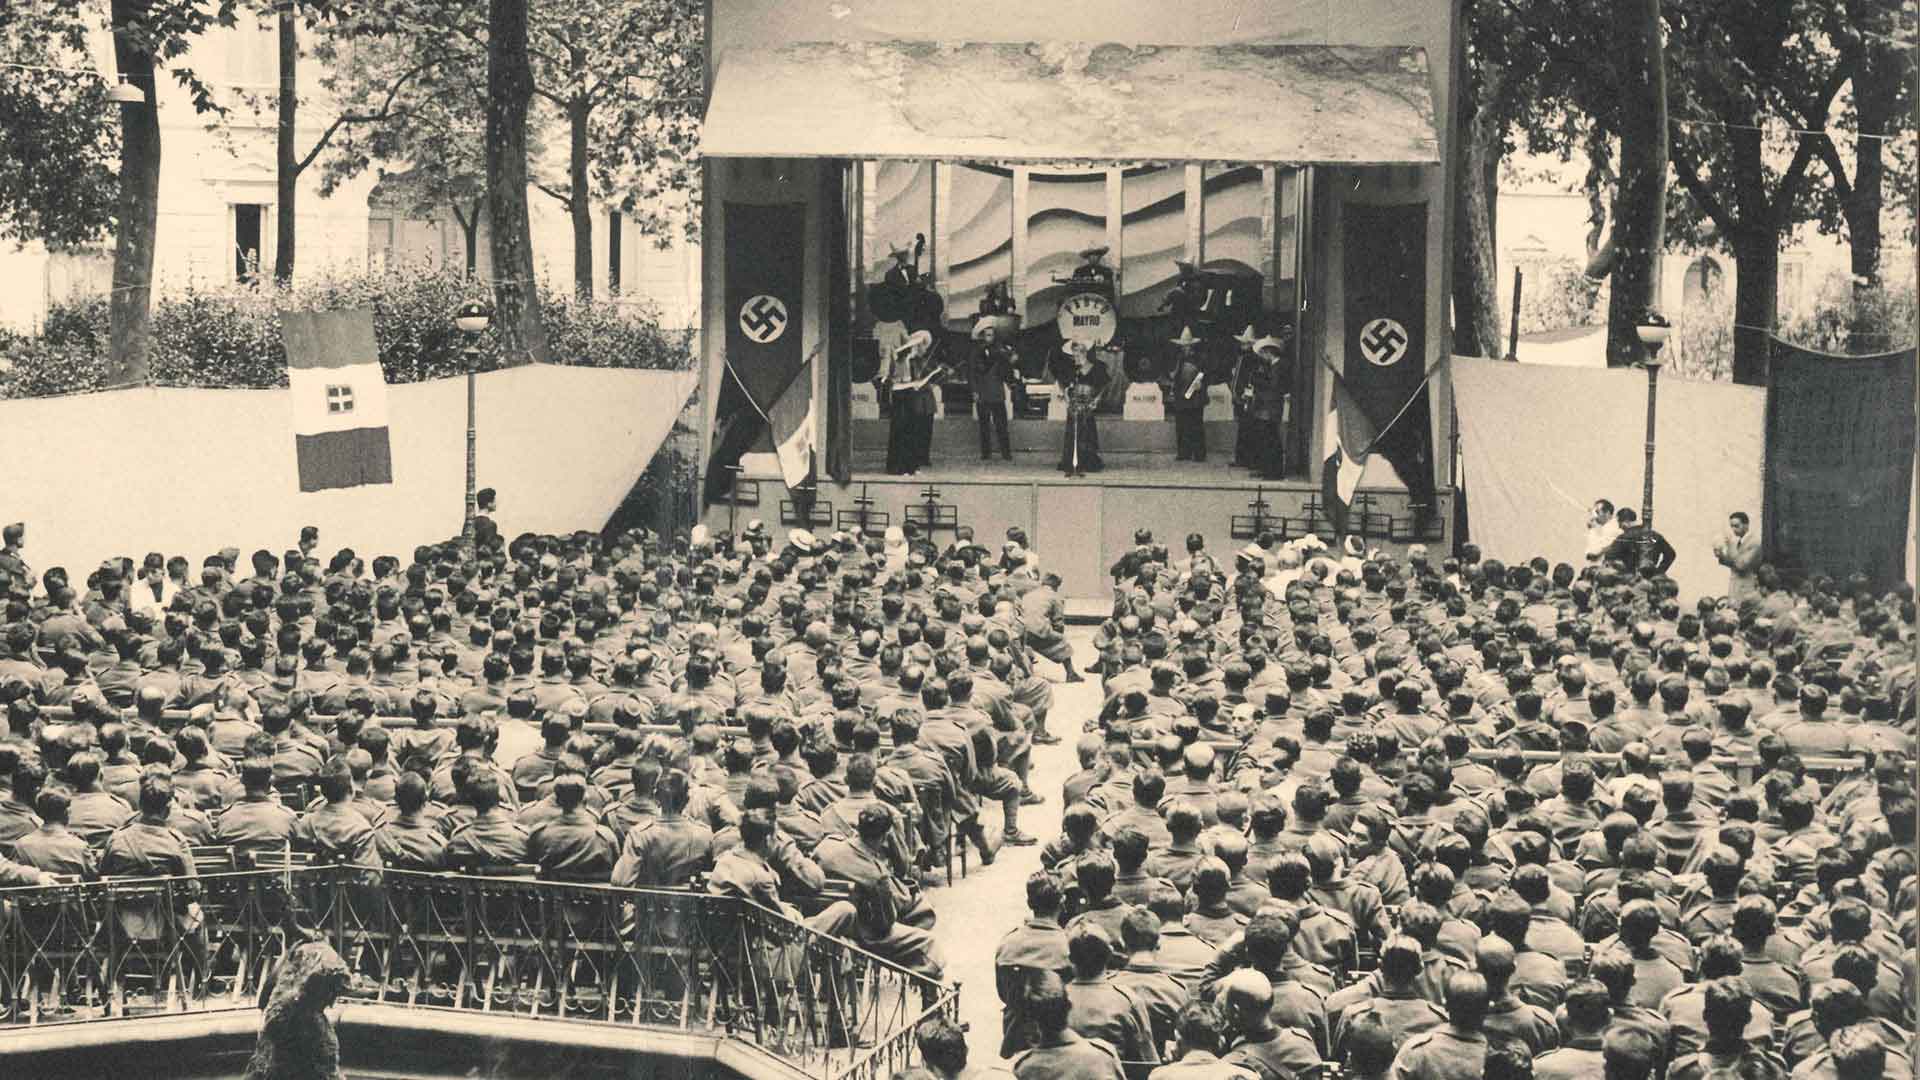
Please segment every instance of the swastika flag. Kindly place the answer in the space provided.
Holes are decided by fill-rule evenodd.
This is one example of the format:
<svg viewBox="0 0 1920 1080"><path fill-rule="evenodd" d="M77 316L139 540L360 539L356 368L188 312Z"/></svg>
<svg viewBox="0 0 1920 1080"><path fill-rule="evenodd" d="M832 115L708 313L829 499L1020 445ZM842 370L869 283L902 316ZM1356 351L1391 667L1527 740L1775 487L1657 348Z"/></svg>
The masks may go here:
<svg viewBox="0 0 1920 1080"><path fill-rule="evenodd" d="M792 431L771 432L770 418L797 378L805 378L802 358L804 331L803 257L806 239L805 206L726 203L723 208L725 244L725 371L716 401L715 424L716 438L709 461L706 497L709 502L721 501L732 478L728 467L737 464L742 453L759 448L773 449L769 439L790 436ZM788 405L797 404L804 416L807 401L796 397Z"/></svg>

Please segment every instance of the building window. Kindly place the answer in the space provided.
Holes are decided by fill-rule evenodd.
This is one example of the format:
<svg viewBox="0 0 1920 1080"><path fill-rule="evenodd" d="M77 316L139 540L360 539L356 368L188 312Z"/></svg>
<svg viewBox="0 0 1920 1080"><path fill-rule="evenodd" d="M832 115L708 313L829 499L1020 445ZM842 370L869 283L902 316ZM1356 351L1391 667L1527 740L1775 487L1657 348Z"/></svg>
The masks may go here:
<svg viewBox="0 0 1920 1080"><path fill-rule="evenodd" d="M234 264L236 281L250 282L256 279L266 259L265 239L267 216L267 205L246 203L233 205Z"/></svg>
<svg viewBox="0 0 1920 1080"><path fill-rule="evenodd" d="M352 412L354 407L353 391L351 386L345 385L331 384L326 387L327 401L327 410L329 414L342 414Z"/></svg>

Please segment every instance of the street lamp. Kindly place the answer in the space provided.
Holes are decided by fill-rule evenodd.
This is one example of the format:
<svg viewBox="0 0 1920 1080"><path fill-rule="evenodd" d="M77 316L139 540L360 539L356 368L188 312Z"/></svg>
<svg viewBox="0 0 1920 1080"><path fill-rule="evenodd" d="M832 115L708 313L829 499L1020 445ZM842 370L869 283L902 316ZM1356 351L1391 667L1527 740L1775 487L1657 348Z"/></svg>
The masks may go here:
<svg viewBox="0 0 1920 1080"><path fill-rule="evenodd" d="M493 312L489 306L478 301L469 301L458 309L454 317L455 326L466 337L463 352L466 370L466 455L465 500L462 535L463 543L471 548L475 540L476 492L476 373L479 362L481 337L489 328Z"/></svg>
<svg viewBox="0 0 1920 1080"><path fill-rule="evenodd" d="M1645 468L1641 525L1651 531L1653 523L1653 508L1657 379L1661 367L1660 352L1671 332L1671 323L1659 312L1650 308L1636 325L1636 333L1646 352L1643 363L1648 375L1647 413L1645 443Z"/></svg>
<svg viewBox="0 0 1920 1080"><path fill-rule="evenodd" d="M108 92L108 100L121 105L141 105L146 103L146 94L124 75L120 75L117 82Z"/></svg>

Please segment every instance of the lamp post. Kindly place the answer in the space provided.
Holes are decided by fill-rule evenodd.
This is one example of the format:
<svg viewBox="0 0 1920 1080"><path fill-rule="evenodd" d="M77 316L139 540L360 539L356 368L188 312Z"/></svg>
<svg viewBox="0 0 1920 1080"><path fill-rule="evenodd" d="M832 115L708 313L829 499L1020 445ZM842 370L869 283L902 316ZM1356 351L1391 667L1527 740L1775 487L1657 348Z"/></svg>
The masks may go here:
<svg viewBox="0 0 1920 1080"><path fill-rule="evenodd" d="M469 301L458 309L454 317L455 326L466 337L463 352L466 370L466 453L465 498L462 534L463 545L471 548L475 541L476 489L476 375L480 354L480 339L489 327L493 312L489 306L477 301Z"/></svg>
<svg viewBox="0 0 1920 1080"><path fill-rule="evenodd" d="M1644 528L1651 530L1653 523L1656 406L1657 402L1657 379L1661 367L1660 352L1671 332L1671 323L1656 310L1649 309L1636 325L1636 333L1646 352L1643 363L1648 375L1647 411L1645 443L1645 468L1641 522Z"/></svg>

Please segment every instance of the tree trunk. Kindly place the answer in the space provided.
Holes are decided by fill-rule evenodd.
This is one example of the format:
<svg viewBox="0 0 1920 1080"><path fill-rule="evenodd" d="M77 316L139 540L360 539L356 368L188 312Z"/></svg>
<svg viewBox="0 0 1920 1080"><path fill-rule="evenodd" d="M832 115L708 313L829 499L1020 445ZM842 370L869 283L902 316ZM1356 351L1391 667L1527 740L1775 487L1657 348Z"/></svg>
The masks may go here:
<svg viewBox="0 0 1920 1080"><path fill-rule="evenodd" d="M146 22L152 0L111 0L111 12L117 70L146 95L143 104L120 105L121 137L118 214L110 313L110 385L144 384L149 378L151 288L157 226L161 156L161 137L154 80L154 59L134 25Z"/></svg>
<svg viewBox="0 0 1920 1080"><path fill-rule="evenodd" d="M584 93L576 93L568 102L568 115L570 128L570 192L569 209L573 234L575 292L581 300L590 300L594 293L593 224L591 202L589 195L589 121L592 104ZM576 63L584 64L586 55L584 50L574 50Z"/></svg>
<svg viewBox="0 0 1920 1080"><path fill-rule="evenodd" d="M296 13L293 0L281 0L278 6L278 44L279 58L278 118L276 152L276 213L274 279L283 284L291 281L295 268L298 160L295 143L296 137L298 42Z"/></svg>
<svg viewBox="0 0 1920 1080"><path fill-rule="evenodd" d="M1884 349L1891 343L1868 336L1878 331L1869 323L1867 294L1881 286L1881 274L1883 186L1885 181L1884 144L1880 138L1857 138L1854 176L1844 212L1848 230L1855 302L1849 350L1856 353ZM1899 127L1900 58L1883 50L1869 50L1856 68L1853 84L1859 132L1865 133L1891 133Z"/></svg>
<svg viewBox="0 0 1920 1080"><path fill-rule="evenodd" d="M1456 236L1454 258L1455 347L1460 354L1497 358L1504 355L1501 345L1500 311L1494 212L1503 133L1499 129L1497 101L1504 75L1493 63L1481 63L1480 85L1469 107L1468 142L1458 195L1460 228Z"/></svg>
<svg viewBox="0 0 1920 1080"><path fill-rule="evenodd" d="M488 87L486 134L487 199L496 304L495 327L499 328L502 351L508 362L546 361L549 352L534 276L528 207L527 120L532 89L528 41L528 0L489 0Z"/></svg>
<svg viewBox="0 0 1920 1080"><path fill-rule="evenodd" d="M1779 236L1775 230L1764 228L1743 230L1731 237L1736 263L1736 285L1733 340L1734 344L1732 381L1739 384L1765 386L1769 376L1770 330L1777 320L1779 252Z"/></svg>
<svg viewBox="0 0 1920 1080"><path fill-rule="evenodd" d="M1613 206L1611 292L1608 315L1607 362L1609 367L1631 366L1644 354L1634 327L1648 310L1658 308L1659 261L1664 249L1665 203L1668 168L1668 141L1664 59L1660 26L1660 0L1636 0L1616 23L1618 68L1624 74L1620 115L1620 163L1618 188Z"/></svg>

